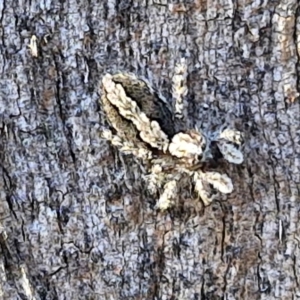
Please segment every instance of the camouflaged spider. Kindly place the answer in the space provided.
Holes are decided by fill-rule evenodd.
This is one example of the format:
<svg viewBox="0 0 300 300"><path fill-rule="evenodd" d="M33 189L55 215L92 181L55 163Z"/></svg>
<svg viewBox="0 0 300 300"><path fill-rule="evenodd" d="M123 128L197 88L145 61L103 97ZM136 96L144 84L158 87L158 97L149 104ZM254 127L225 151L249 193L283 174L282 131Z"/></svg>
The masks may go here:
<svg viewBox="0 0 300 300"><path fill-rule="evenodd" d="M227 175L212 171L204 171L203 164L214 159L216 150L230 163L239 164L243 162L243 155L239 149L242 139L241 132L227 128L216 132L205 133L198 130L184 128L187 118L185 98L188 90L186 85L187 67L184 59L176 66L172 82L172 95L174 99L174 108L161 96L156 92L146 80L137 78L134 74L126 73L106 74L102 79L101 104L111 129L104 129L101 136L109 141L121 151L126 154L131 154L142 160L148 172L145 178L148 183L148 190L154 194L159 193L158 208L165 211L177 197L179 181L188 174L193 180L195 189L205 205L209 205L213 199L216 190L225 194L231 193L233 189L232 181Z"/></svg>

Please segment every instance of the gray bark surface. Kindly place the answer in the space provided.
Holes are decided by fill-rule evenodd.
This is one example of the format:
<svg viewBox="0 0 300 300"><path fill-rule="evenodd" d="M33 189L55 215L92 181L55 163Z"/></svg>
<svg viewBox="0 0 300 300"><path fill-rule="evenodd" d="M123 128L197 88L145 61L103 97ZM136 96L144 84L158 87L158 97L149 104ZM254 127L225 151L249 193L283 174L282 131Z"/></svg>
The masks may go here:
<svg viewBox="0 0 300 300"><path fill-rule="evenodd" d="M257 1L207 1L197 0L171 4L165 0L107 1L18 1L4 0L0 2L0 148L0 298L5 299L236 299L295 299L300 297L299 276L299 243L300 121L299 100L300 14L297 0ZM182 191L175 207L163 213L154 210L156 199L150 197L142 179L142 167L136 159L121 154L100 137L99 128L105 123L99 102L99 84L104 74L118 70L132 72L146 77L169 99L174 66L182 56L188 61L189 113L192 124L204 129L213 128L229 120L245 134L244 163L229 170L234 186L234 192L205 208L190 191ZM28 46L36 39L38 53Z"/></svg>

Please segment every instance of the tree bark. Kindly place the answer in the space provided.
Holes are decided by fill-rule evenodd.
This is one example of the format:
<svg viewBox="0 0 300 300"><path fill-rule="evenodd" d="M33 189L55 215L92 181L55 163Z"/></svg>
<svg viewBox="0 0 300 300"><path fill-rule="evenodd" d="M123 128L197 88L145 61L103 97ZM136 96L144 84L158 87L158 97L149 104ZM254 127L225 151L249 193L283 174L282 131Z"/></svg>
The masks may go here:
<svg viewBox="0 0 300 300"><path fill-rule="evenodd" d="M300 12L297 0L259 1L207 1L197 0L172 4L165 0L149 1L19 1L5 0L0 3L1 28L0 51L1 80L0 85L1 150L0 203L1 228L0 235L0 291L2 299L276 299L295 299L300 297L299 276L299 243L300 121L299 102ZM245 134L244 163L228 170L234 185L234 192L205 208L190 190L181 191L175 207L166 212L158 212L153 208L157 200L149 195L142 179L142 165L132 157L123 155L100 137L99 131L105 120L99 102L100 95L99 84L104 73L122 70L146 77L169 100L174 65L184 56L188 62L189 112L191 125L205 130L230 122Z"/></svg>

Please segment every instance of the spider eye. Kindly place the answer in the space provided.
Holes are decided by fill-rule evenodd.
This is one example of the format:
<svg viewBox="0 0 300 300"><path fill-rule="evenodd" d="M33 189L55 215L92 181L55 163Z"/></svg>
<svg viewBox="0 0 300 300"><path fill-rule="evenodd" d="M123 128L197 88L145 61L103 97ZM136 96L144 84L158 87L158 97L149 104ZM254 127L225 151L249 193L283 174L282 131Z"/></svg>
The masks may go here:
<svg viewBox="0 0 300 300"><path fill-rule="evenodd" d="M201 154L197 156L197 160L198 162L202 162L204 157L203 158L203 154Z"/></svg>

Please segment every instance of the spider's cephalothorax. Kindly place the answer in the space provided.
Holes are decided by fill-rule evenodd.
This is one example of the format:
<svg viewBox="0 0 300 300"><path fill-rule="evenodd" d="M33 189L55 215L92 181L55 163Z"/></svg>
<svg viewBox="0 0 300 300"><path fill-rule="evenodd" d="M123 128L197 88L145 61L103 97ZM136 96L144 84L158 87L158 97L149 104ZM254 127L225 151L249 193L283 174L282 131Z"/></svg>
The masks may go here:
<svg viewBox="0 0 300 300"><path fill-rule="evenodd" d="M179 182L184 174L191 176L194 182L195 190L207 206L212 200L213 193L209 189L214 189L224 193L232 192L233 186L230 178L225 174L204 170L201 166L213 158L216 148L229 163L241 164L244 157L238 148L241 143L241 134L237 131L228 129L218 132L204 134L200 131L192 129L179 130L176 125L178 120L182 121L187 118L186 109L184 98L187 93L186 77L187 78L185 61L181 60L180 64L176 66L173 81L172 95L175 100L173 107L151 87L147 80L138 78L132 74L126 73L106 74L103 78L101 103L108 122L111 128L103 130L102 136L116 146L125 154L132 154L145 162L149 173L146 178L150 192L160 192L160 197L157 206L161 209L168 208L177 195Z"/></svg>

